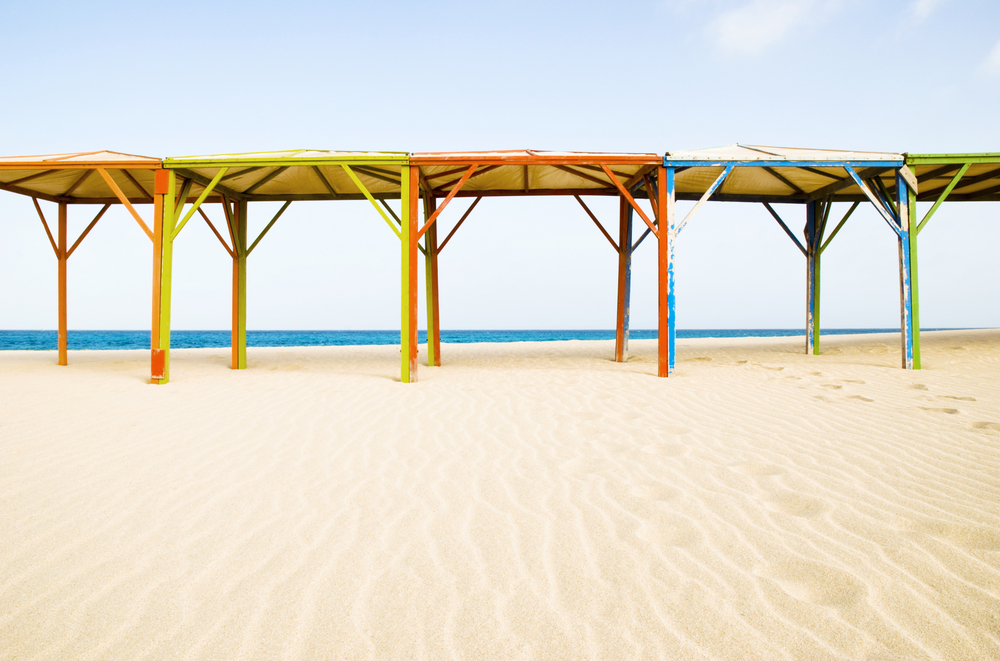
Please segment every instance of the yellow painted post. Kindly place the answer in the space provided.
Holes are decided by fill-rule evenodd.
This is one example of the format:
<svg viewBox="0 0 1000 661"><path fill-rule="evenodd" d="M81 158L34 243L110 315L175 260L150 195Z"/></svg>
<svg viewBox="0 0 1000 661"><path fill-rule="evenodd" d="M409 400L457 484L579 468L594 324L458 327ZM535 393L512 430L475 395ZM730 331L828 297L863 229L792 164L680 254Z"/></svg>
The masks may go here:
<svg viewBox="0 0 1000 661"><path fill-rule="evenodd" d="M419 173L416 167L402 165L401 172L401 328L401 382L406 383L417 382L417 317L418 309L417 282L418 278L417 263L417 241L419 210Z"/></svg>
<svg viewBox="0 0 1000 661"><path fill-rule="evenodd" d="M161 234L161 258L159 293L159 342L158 349L162 354L162 368L158 378L155 370L152 379L160 384L169 383L170 361L171 301L172 275L172 255L177 214L176 210L177 178L174 170L166 170L166 190L163 197L162 227Z"/></svg>
<svg viewBox="0 0 1000 661"><path fill-rule="evenodd" d="M232 369L246 369L246 284L247 230L247 208L248 204L246 200L241 200L236 203L237 208L234 217L236 226L233 265L233 315L232 338Z"/></svg>
<svg viewBox="0 0 1000 661"><path fill-rule="evenodd" d="M67 203L59 203L58 208L58 364L62 366L68 365L67 319L67 262L68 258L67 227Z"/></svg>

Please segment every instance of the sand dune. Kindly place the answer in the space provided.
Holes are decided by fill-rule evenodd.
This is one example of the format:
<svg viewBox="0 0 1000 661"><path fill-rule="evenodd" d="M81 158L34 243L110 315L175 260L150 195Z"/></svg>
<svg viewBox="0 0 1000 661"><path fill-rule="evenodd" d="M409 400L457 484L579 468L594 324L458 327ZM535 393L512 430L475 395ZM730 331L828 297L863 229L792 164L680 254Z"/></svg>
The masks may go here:
<svg viewBox="0 0 1000 661"><path fill-rule="evenodd" d="M898 335L823 337L824 355L804 356L799 338L679 341L676 375L655 379L655 341L633 341L628 364L612 363L613 342L444 345L445 368L421 367L419 384L397 383L397 347L249 349L247 371L228 371L228 350L174 350L172 384L147 386L147 352L74 352L66 369L48 352L0 352L0 659L979 659L1000 657L1000 330L924 333L924 371L899 370Z"/></svg>

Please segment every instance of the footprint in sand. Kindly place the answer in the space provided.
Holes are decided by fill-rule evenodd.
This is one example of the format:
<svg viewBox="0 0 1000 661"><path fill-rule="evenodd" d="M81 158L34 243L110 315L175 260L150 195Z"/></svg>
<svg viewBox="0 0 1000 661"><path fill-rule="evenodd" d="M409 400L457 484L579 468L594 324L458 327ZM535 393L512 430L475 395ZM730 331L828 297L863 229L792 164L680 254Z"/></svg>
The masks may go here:
<svg viewBox="0 0 1000 661"><path fill-rule="evenodd" d="M961 412L957 409L949 408L920 407L917 407L923 410L934 412L949 414L957 414Z"/></svg>
<svg viewBox="0 0 1000 661"><path fill-rule="evenodd" d="M809 374L812 376L821 377L822 377L824 373L820 372L813 372Z"/></svg>
<svg viewBox="0 0 1000 661"><path fill-rule="evenodd" d="M865 384L866 382L862 380L850 379L844 379L842 380L844 383L861 384Z"/></svg>
<svg viewBox="0 0 1000 661"><path fill-rule="evenodd" d="M840 389L844 386L832 384L822 384L822 387L832 389Z"/></svg>
<svg viewBox="0 0 1000 661"><path fill-rule="evenodd" d="M755 477L762 476L769 476L782 474L786 472L784 468L764 462L750 461L730 466L730 469L738 473Z"/></svg>
<svg viewBox="0 0 1000 661"><path fill-rule="evenodd" d="M859 395L854 395L846 397L849 399L854 399L859 400L865 402L873 402L876 400Z"/></svg>
<svg viewBox="0 0 1000 661"><path fill-rule="evenodd" d="M866 597L867 591L863 583L852 575L827 565L800 559L792 559L782 562L775 562L762 566L757 573L764 578L774 581L783 591L796 600L808 603L837 608L849 607L861 601Z"/></svg>
<svg viewBox="0 0 1000 661"><path fill-rule="evenodd" d="M974 429L983 429L987 430L1000 431L1000 423L984 421L970 423Z"/></svg>
<svg viewBox="0 0 1000 661"><path fill-rule="evenodd" d="M685 547L694 545L701 540L701 532L692 525L685 522L667 522L655 521L643 523L636 533L638 537L656 546L677 547Z"/></svg>
<svg viewBox="0 0 1000 661"><path fill-rule="evenodd" d="M833 399L824 395L815 395L814 398L824 402L829 403L834 401Z"/></svg>
<svg viewBox="0 0 1000 661"><path fill-rule="evenodd" d="M973 401L971 402L978 401L974 398L965 396L965 397L954 396L940 395L937 397L942 398L955 400L962 401Z"/></svg>
<svg viewBox="0 0 1000 661"><path fill-rule="evenodd" d="M657 501L666 501L671 500L679 496L680 492L674 488L663 484L652 482L647 482L632 486L629 491L634 496L648 500Z"/></svg>
<svg viewBox="0 0 1000 661"><path fill-rule="evenodd" d="M925 391L929 390L927 386L923 384L912 384L908 387L911 389Z"/></svg>
<svg viewBox="0 0 1000 661"><path fill-rule="evenodd" d="M788 515L809 518L817 516L823 512L826 508L821 500L799 494L791 493L785 493L770 498L766 501L767 507L773 511Z"/></svg>
<svg viewBox="0 0 1000 661"><path fill-rule="evenodd" d="M683 362L708 362L714 360L710 357L694 357L690 358L686 358Z"/></svg>

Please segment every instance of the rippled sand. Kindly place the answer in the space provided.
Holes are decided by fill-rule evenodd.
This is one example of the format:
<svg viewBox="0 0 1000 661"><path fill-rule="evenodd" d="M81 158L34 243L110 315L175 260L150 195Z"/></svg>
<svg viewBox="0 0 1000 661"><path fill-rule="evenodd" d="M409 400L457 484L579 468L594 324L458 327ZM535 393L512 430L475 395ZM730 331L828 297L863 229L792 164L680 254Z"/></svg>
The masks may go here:
<svg viewBox="0 0 1000 661"><path fill-rule="evenodd" d="M249 349L247 371L228 371L228 350L175 350L169 386L147 386L147 352L74 352L66 369L48 352L0 352L0 659L1000 659L1000 330L925 333L923 371L900 371L898 336L823 337L824 355L804 356L797 338L680 341L676 375L655 379L655 341L633 341L631 362L615 365L610 342L444 345L444 368L420 368L420 384L399 384L397 347Z"/></svg>

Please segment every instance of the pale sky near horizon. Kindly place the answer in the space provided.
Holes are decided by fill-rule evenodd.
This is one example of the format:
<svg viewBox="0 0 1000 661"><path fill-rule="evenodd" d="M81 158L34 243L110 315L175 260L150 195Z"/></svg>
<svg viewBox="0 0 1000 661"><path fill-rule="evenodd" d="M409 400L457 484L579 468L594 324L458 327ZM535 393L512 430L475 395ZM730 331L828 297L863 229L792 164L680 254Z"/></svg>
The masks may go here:
<svg viewBox="0 0 1000 661"><path fill-rule="evenodd" d="M0 52L3 62L0 155L109 150L156 156L291 149L422 151L515 149L658 152L735 143L901 152L1000 151L1000 4L957 0L670 0L630 2L334 2L16 3L0 0ZM572 199L485 199L440 256L443 328L614 328L617 255ZM249 259L248 327L252 329L387 329L399 327L399 243L367 203L294 203ZM679 237L677 248L678 325L682 328L797 328L804 325L805 265L802 256L760 205L709 203ZM1000 326L1000 203L947 203L920 235L921 320L923 328ZM124 209L111 210L69 260L69 329L149 329L151 244ZM868 205L862 205L824 255L822 317L824 327L899 327L896 237ZM0 329L50 329L56 326L56 261L29 199L0 191ZM232 263L204 224L191 222L175 247L173 328L228 329ZM655 328L656 250L649 241L634 256L632 328ZM617 202L610 198L591 205L609 228L616 226ZM70 210L70 235L75 238L97 209ZM259 230L273 214L272 205L251 206L251 234ZM804 209L790 205L781 210L794 228L802 229ZM469 202L457 201L441 218L448 230Z"/></svg>

